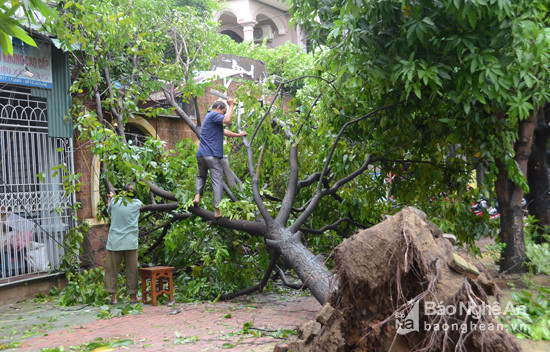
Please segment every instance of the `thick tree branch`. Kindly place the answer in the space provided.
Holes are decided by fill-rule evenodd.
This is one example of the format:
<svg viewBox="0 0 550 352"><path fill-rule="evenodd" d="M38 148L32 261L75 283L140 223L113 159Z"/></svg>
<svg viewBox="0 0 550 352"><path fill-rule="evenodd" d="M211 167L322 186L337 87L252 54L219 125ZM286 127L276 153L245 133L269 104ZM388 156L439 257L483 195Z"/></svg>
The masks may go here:
<svg viewBox="0 0 550 352"><path fill-rule="evenodd" d="M265 150L265 143L264 143L261 148L259 157L256 169L256 178L260 178L259 177L260 168L263 156L263 154Z"/></svg>
<svg viewBox="0 0 550 352"><path fill-rule="evenodd" d="M96 113L98 120L98 122L103 125L104 125L104 118L103 114L102 105L101 95L99 91L99 87L97 85L95 88L95 97Z"/></svg>
<svg viewBox="0 0 550 352"><path fill-rule="evenodd" d="M234 195L228 186L224 181L223 184L223 189L228 196L231 200L232 202L236 202L237 200L236 196Z"/></svg>
<svg viewBox="0 0 550 352"><path fill-rule="evenodd" d="M298 162L298 150L297 145L292 145L290 149L289 155L289 159L290 173L287 185L287 190L284 197L278 216L276 217L276 221L283 226L288 221L297 192L298 175L299 171Z"/></svg>
<svg viewBox="0 0 550 352"><path fill-rule="evenodd" d="M120 137L125 137L124 128L123 117L118 111L113 104L114 101L116 101L112 87L109 70L108 66L105 66L104 71L107 87L109 93L110 101L109 106L110 104L110 110L117 120L116 131ZM127 143L125 138L123 138L123 143Z"/></svg>
<svg viewBox="0 0 550 352"><path fill-rule="evenodd" d="M178 201L175 195L172 193L168 191L162 189L151 182L149 182L142 180L145 183L150 187L150 191L154 193L156 195L167 200L176 201Z"/></svg>
<svg viewBox="0 0 550 352"><path fill-rule="evenodd" d="M232 229L248 233L255 236L264 236L267 232L266 224L260 221L255 222L242 220L230 220L224 217L215 219L214 214L215 213L199 207L189 207L187 211L207 221L211 221L212 224L221 226L225 228ZM141 211L166 211L178 209L179 205L178 203L169 203L167 204L160 204L148 205L141 208ZM176 197L171 192L164 190L149 182L146 182L150 187L151 192L167 200L177 201Z"/></svg>
<svg viewBox="0 0 550 352"><path fill-rule="evenodd" d="M108 179L108 177L104 177L103 180L105 186L107 190L107 194L112 193L114 194L115 193L115 189L114 187ZM105 162L101 162L100 164L101 174L103 175L107 175L107 171Z"/></svg>
<svg viewBox="0 0 550 352"><path fill-rule="evenodd" d="M247 163L249 175L251 177L251 181L253 198L262 216L268 227L270 227L273 225L274 221L262 200L259 189L259 182L254 170L254 166L253 155L251 145L247 142L247 138L243 136L243 142L245 146L247 153Z"/></svg>
<svg viewBox="0 0 550 352"><path fill-rule="evenodd" d="M155 203L157 204L152 204L146 205L140 208L140 212L165 212L174 211L178 209L179 207L179 203Z"/></svg>
<svg viewBox="0 0 550 352"><path fill-rule="evenodd" d="M198 104L198 100L196 96L194 97L193 98L193 102L195 111L195 115L197 130L200 130L200 126L202 125L201 119L200 112Z"/></svg>

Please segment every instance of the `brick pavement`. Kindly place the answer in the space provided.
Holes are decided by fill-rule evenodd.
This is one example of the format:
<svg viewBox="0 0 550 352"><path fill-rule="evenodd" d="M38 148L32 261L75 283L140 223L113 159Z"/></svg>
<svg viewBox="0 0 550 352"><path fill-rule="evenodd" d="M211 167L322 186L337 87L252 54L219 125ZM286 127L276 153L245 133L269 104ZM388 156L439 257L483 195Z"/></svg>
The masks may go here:
<svg viewBox="0 0 550 352"><path fill-rule="evenodd" d="M144 305L142 315L129 315L117 318L98 320L57 331L46 336L42 336L23 341L17 351L39 351L44 348L64 347L67 352L70 347L93 341L97 338L109 339L114 338L133 340L134 344L119 349L129 351L213 351L228 350L238 352L250 351L261 352L272 351L276 343L284 341L270 336L254 337L239 334L246 322L252 322L252 332L275 331L279 329L294 329L304 322L314 318L321 306L313 297L297 296L288 297L271 294L257 294L251 299L244 299L228 302L190 304L177 304L175 309L163 306ZM178 314L172 314L179 310ZM235 346L227 349L231 345Z"/></svg>

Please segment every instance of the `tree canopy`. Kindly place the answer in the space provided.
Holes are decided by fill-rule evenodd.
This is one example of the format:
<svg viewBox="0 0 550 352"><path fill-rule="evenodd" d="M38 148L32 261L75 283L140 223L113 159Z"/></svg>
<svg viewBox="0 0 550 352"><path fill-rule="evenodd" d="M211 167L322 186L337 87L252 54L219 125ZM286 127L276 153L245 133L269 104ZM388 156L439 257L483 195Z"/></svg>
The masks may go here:
<svg viewBox="0 0 550 352"><path fill-rule="evenodd" d="M426 182L457 180L463 188L469 171L482 164L489 172L485 181L491 190L497 174L501 176L499 202L504 209L511 202L517 205L527 187L524 175L526 163L524 150L519 149L522 143L528 144L529 138L522 127L529 123L548 99L549 68L547 64L550 42L548 23L548 3L544 1L391 1L335 1L319 3L314 1L296 1L292 10L297 22L309 30L314 41L322 47L328 47L325 66L345 88L346 96L360 101L366 99L370 108L391 103L403 102L391 116L372 121L369 130L381 131L374 139L383 150L395 150L392 158L420 160L416 167L407 172L421 188L407 184L407 192L418 199L418 193L433 188ZM450 172L429 175L432 171L425 163L444 163ZM516 189L512 198L503 195L505 190ZM510 248L513 242L522 238L506 241Z"/></svg>

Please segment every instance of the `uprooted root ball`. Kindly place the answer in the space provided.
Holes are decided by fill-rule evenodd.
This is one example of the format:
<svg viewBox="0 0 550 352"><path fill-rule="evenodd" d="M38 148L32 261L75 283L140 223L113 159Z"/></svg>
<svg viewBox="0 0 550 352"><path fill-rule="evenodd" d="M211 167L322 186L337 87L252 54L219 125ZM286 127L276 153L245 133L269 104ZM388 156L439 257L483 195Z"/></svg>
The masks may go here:
<svg viewBox="0 0 550 352"><path fill-rule="evenodd" d="M497 309L492 309L497 303L490 305L489 295L498 298L499 290L487 275L483 267L465 253L460 254L466 265L477 264L473 271L475 275L455 272L447 263L449 256L454 251L449 242L443 238L441 230L425 220L425 214L413 208L405 208L393 217L371 228L362 231L345 241L335 249L336 287L331 294L327 303L334 308L315 336L307 336L305 341L296 340L294 345L309 351L434 351L522 351L511 335L496 321L494 313L500 313Z"/></svg>

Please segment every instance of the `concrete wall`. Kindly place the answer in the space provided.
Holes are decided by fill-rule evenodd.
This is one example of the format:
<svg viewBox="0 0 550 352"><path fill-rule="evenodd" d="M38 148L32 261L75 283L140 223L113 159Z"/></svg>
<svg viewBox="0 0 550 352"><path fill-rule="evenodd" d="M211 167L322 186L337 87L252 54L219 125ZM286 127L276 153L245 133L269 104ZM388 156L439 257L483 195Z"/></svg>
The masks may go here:
<svg viewBox="0 0 550 352"><path fill-rule="evenodd" d="M67 282L63 273L56 273L58 274L44 275L27 279L20 280L7 284L0 285L0 305L5 305L25 300L33 299L39 294L48 295L50 290L55 287L62 289L66 286Z"/></svg>

